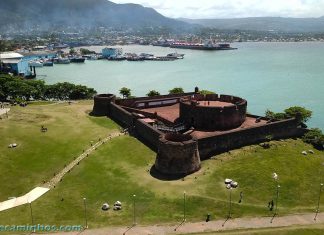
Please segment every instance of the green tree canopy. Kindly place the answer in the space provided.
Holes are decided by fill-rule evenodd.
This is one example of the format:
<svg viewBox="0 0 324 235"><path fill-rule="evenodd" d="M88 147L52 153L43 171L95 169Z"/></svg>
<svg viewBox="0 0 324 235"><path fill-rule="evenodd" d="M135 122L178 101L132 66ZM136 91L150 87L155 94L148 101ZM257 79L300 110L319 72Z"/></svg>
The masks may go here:
<svg viewBox="0 0 324 235"><path fill-rule="evenodd" d="M159 96L160 94L158 91L154 90L150 90L147 94L147 96L151 97L154 96Z"/></svg>
<svg viewBox="0 0 324 235"><path fill-rule="evenodd" d="M265 115L268 118L272 119L276 119L281 120L291 118L296 118L300 123L304 123L308 121L311 117L312 115L312 111L308 110L303 107L295 106L289 108L284 110L284 113L276 113L270 110L266 110Z"/></svg>
<svg viewBox="0 0 324 235"><path fill-rule="evenodd" d="M321 149L323 149L324 147L324 136L322 131L318 128L313 128L315 129L310 129L302 138L304 142L311 144L315 147Z"/></svg>
<svg viewBox="0 0 324 235"><path fill-rule="evenodd" d="M0 75L0 101L13 100L17 101L22 100L28 100L32 99L36 100L51 99L57 100L80 99L88 99L93 97L97 93L93 88L89 88L85 86L80 85L76 85L66 82L62 83L58 83L51 85L46 85L44 81L38 80L28 80L17 77L6 75Z"/></svg>
<svg viewBox="0 0 324 235"><path fill-rule="evenodd" d="M184 93L184 92L183 88L179 87L176 87L174 88L170 90L169 89L169 94L180 94Z"/></svg>
<svg viewBox="0 0 324 235"><path fill-rule="evenodd" d="M123 97L124 98L129 98L131 95L131 89L124 87L122 87L119 91L119 92Z"/></svg>
<svg viewBox="0 0 324 235"><path fill-rule="evenodd" d="M295 106L285 109L285 115L286 113L287 117L296 118L301 122L305 123L310 119L312 115L312 111L308 110L303 107Z"/></svg>
<svg viewBox="0 0 324 235"><path fill-rule="evenodd" d="M217 94L215 92L207 90L200 90L199 93L200 94L204 95L211 94Z"/></svg>

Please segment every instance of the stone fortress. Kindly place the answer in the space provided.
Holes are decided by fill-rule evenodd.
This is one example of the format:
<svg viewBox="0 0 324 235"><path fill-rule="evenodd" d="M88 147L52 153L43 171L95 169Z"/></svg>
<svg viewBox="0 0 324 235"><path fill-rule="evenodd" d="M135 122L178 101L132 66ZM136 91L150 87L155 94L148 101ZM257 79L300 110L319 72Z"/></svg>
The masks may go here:
<svg viewBox="0 0 324 235"><path fill-rule="evenodd" d="M264 117L247 114L247 101L239 97L213 94L202 95L196 86L195 91L188 93L126 99L118 99L112 94L101 94L94 97L94 104L92 114L96 116L107 116L125 128L133 135L157 152L154 168L159 172L166 175L187 175L200 169L200 162L216 154L249 145L263 142L272 139L281 139L302 136L306 130L299 126L299 122L295 118L283 120L270 120Z"/></svg>

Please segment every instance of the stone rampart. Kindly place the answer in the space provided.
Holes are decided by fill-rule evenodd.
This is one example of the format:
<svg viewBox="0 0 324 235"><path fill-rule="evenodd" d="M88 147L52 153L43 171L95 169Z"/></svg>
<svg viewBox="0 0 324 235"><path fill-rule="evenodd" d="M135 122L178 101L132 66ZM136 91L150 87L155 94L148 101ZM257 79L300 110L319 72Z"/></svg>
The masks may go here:
<svg viewBox="0 0 324 235"><path fill-rule="evenodd" d="M140 108L135 106L135 104L141 102L146 103L152 101L161 100L165 100L173 98L179 98L185 96L190 96L196 94L193 92L187 92L189 93L176 94L162 95L151 97L140 97L128 99L120 99L116 100L116 102L118 105L135 108ZM159 106L154 106L157 107ZM163 107L163 104L162 105Z"/></svg>
<svg viewBox="0 0 324 235"><path fill-rule="evenodd" d="M200 100L200 102L219 101L230 103L233 105L221 107L217 106L211 106L201 105L197 104L197 100L187 99L180 99L180 119L188 125L201 130L227 130L239 127L245 120L246 117L247 101L238 97L223 95L219 96L212 94L210 95L206 95L204 100Z"/></svg>
<svg viewBox="0 0 324 235"><path fill-rule="evenodd" d="M109 108L109 117L120 125L126 128L132 127L133 125L133 115L129 112L125 110L121 107L114 103L110 103Z"/></svg>
<svg viewBox="0 0 324 235"><path fill-rule="evenodd" d="M254 127L249 128L240 130L230 131L226 133L209 137L199 139L198 142L199 150L201 158L205 159L215 154L225 152L230 150L235 149L248 145L260 143L269 140L269 137L274 140L278 139L282 139L294 137L300 137L305 133L305 129L297 128L298 122L294 119L290 119L266 124L264 126Z"/></svg>
<svg viewBox="0 0 324 235"><path fill-rule="evenodd" d="M115 95L111 94L99 94L101 95L96 95L94 98L94 104L93 108L92 115L99 116L107 116L109 113L109 107L110 103L114 103L116 99Z"/></svg>
<svg viewBox="0 0 324 235"><path fill-rule="evenodd" d="M190 135L177 134L173 133L168 133L160 136L158 146L158 151L155 163L155 169L164 174L175 175L186 175L194 172L200 169L200 160L198 148L197 140L193 139Z"/></svg>
<svg viewBox="0 0 324 235"><path fill-rule="evenodd" d="M164 134L150 125L146 123L142 120L141 119L137 119L134 124L136 136L146 144L154 150L157 151L159 138L159 137Z"/></svg>

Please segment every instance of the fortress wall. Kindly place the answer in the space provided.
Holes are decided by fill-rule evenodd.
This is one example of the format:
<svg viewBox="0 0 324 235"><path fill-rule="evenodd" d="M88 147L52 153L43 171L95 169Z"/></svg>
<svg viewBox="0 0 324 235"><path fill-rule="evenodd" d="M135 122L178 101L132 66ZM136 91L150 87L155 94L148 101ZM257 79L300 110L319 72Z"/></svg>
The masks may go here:
<svg viewBox="0 0 324 235"><path fill-rule="evenodd" d="M203 160L215 154L225 152L234 149L242 147L248 145L260 143L266 141L268 136L272 136L272 139L276 139L296 137L300 137L305 133L305 129L297 128L297 123L295 119L288 119L290 120L285 120L267 124L265 126L257 127L250 128L235 132L231 132L224 134L216 136L199 139L198 143L200 155Z"/></svg>
<svg viewBox="0 0 324 235"><path fill-rule="evenodd" d="M160 99L175 98L186 96L190 96L196 93L192 92L186 92L188 93L176 94L162 95L151 97L140 97L128 99L120 99L116 100L116 103L122 106L133 107L134 107L135 102L142 101L156 100Z"/></svg>
<svg viewBox="0 0 324 235"><path fill-rule="evenodd" d="M189 174L194 172L200 169L200 159L198 149L197 140L193 139L190 135L185 135L179 134L169 133L164 135L159 138L158 150L156 159L155 164L155 168L160 172L166 174L176 175L183 174Z"/></svg>
<svg viewBox="0 0 324 235"><path fill-rule="evenodd" d="M219 99L219 98L218 94L206 94L205 99L206 100L214 101L218 101Z"/></svg>
<svg viewBox="0 0 324 235"><path fill-rule="evenodd" d="M122 108L114 103L110 103L109 107L110 111L109 113L109 117L119 124L124 127L129 127L133 125L133 118L132 114Z"/></svg>
<svg viewBox="0 0 324 235"><path fill-rule="evenodd" d="M199 94L195 94L194 96L194 100L195 99L199 101L201 101L205 100L205 95Z"/></svg>
<svg viewBox="0 0 324 235"><path fill-rule="evenodd" d="M163 133L160 131L154 128L150 125L139 119L137 120L136 120L134 124L137 137L139 137L139 139L143 140L143 142L149 145L153 150L157 151L158 147L159 138Z"/></svg>
<svg viewBox="0 0 324 235"><path fill-rule="evenodd" d="M115 96L111 94L99 94L101 95L96 95L94 98L94 104L92 114L96 116L107 116L109 112L109 105L111 102L115 102Z"/></svg>
<svg viewBox="0 0 324 235"><path fill-rule="evenodd" d="M229 95L225 95L221 94L219 100L223 102L226 102L233 103L233 98L234 100L233 96Z"/></svg>
<svg viewBox="0 0 324 235"><path fill-rule="evenodd" d="M197 106L191 103L180 101L180 119L188 125L193 126L198 129L205 130L226 130L238 127L245 121L246 115L247 102L241 99L241 104L222 107L206 106ZM228 101L230 98L232 101L232 96L227 96Z"/></svg>

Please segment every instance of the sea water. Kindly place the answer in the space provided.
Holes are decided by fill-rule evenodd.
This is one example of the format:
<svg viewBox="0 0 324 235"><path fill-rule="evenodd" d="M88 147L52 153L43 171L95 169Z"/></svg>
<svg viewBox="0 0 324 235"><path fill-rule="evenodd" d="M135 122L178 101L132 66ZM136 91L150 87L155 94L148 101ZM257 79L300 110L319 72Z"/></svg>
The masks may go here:
<svg viewBox="0 0 324 235"><path fill-rule="evenodd" d="M66 81L71 83L87 85L96 89L98 93L111 93L118 94L121 87L127 87L131 89L133 96L145 96L149 90L156 90L165 95L171 89L175 87L182 87L186 91L193 91L196 86L202 89L214 91L219 94L230 94L247 99L248 103L248 112L262 116L267 109L277 112L281 112L286 108L293 106L302 106L313 111L313 117L308 123L310 127L318 127L324 130L324 43L318 42L279 43L250 42L246 43L235 43L231 44L239 50L221 51L203 51L176 49L160 47L134 45L130 46L123 46L123 52L143 53L150 53L160 57L169 53L176 52L185 54L185 58L174 61L109 61L105 60L87 61L83 64L56 65L37 69L38 79L44 79L47 84ZM87 48L99 52L104 47L94 46Z"/></svg>

